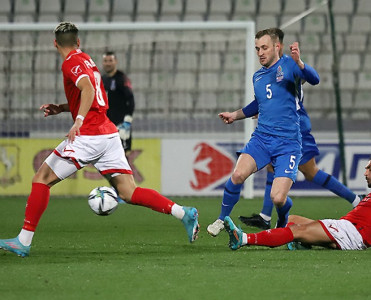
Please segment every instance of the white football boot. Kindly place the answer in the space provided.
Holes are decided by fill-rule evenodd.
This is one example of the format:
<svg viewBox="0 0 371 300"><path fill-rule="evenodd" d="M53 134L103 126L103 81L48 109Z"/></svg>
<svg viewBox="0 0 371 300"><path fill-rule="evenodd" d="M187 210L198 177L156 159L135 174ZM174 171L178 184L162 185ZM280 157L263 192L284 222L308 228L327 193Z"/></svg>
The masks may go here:
<svg viewBox="0 0 371 300"><path fill-rule="evenodd" d="M224 223L221 219L217 219L214 223L210 224L207 228L207 231L211 236L216 237L224 228Z"/></svg>

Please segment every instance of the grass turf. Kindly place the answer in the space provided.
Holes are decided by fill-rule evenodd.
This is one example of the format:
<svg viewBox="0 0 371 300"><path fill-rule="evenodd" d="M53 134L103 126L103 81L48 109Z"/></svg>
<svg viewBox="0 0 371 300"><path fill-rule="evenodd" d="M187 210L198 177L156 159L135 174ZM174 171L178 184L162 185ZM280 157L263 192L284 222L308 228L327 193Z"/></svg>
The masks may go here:
<svg viewBox="0 0 371 300"><path fill-rule="evenodd" d="M371 299L368 283L371 264L371 251L337 251L318 248L308 251L289 251L284 247L275 248L251 247L232 252L227 246L229 236L223 231L216 239L207 235L206 228L219 214L220 198L175 198L179 204L195 206L199 209L201 229L199 239L193 244L189 244L182 224L176 219L143 208L123 204L113 215L106 217L95 216L90 210L85 198L62 198L52 197L47 210L41 221L32 246L30 257L23 259L4 251L0 251L0 291L1 299L177 299L234 299L238 298L263 299ZM335 198L295 198L292 213L314 218L336 218L346 213L352 207L346 201ZM0 199L0 238L9 238L17 235L23 220L25 198L4 198ZM231 216L239 224L238 215L249 215L260 210L261 199L239 201ZM243 225L244 231L257 231Z"/></svg>

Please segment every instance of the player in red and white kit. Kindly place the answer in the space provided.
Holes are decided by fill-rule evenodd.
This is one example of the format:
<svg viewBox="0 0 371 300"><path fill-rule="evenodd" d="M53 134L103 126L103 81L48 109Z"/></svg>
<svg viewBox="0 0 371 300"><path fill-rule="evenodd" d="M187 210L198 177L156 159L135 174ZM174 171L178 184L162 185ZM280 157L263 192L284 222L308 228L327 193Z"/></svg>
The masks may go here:
<svg viewBox="0 0 371 300"><path fill-rule="evenodd" d="M0 248L11 251L22 257L28 256L33 236L39 221L48 204L51 187L62 180L89 164L93 164L102 175L106 177L111 184L117 191L120 198L130 204L144 206L165 214L171 214L182 221L186 229L189 241L193 242L197 237L199 228L198 219L198 212L196 208L180 206L153 190L136 186L132 175L132 171L127 161L116 126L107 117L108 102L99 70L91 58L79 49L80 44L77 27L73 24L68 22L62 22L54 29L55 37L54 44L64 61L62 65L65 92L68 103L62 104L45 104L41 106L45 117L58 114L62 112L70 112L74 122L67 135L67 139L58 145L53 152L45 161L33 177L32 184L32 189L26 206L24 224L18 236L12 239L0 240Z"/></svg>
<svg viewBox="0 0 371 300"><path fill-rule="evenodd" d="M275 247L287 244L290 250L307 249L314 245L343 250L362 250L371 247L371 192L359 202L356 207L344 216L339 219L334 219L312 220L304 217L293 215L289 216L289 222L286 228L279 228L248 234L241 231L241 229L237 228L230 217L226 217L224 221L228 233L230 238L229 246L232 250L236 250L243 246L252 245ZM370 160L365 168L365 177L369 188L371 188L371 162Z"/></svg>

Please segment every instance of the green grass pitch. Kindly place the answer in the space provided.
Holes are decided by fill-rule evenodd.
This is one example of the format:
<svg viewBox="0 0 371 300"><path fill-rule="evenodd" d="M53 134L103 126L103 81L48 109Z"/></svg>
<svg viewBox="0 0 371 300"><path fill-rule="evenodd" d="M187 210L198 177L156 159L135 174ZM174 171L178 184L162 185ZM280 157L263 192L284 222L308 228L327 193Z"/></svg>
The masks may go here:
<svg viewBox="0 0 371 300"><path fill-rule="evenodd" d="M216 239L207 235L206 227L218 216L221 198L174 198L180 204L199 208L201 231L198 240L193 244L189 244L182 224L174 218L140 207L123 204L109 217L98 217L88 208L87 199L74 197L66 198L52 197L35 235L30 257L23 259L4 251L0 251L0 299L19 299L180 299L348 299L371 299L370 287L371 251L338 251L318 248L308 251L289 251L284 248L246 247L234 252L227 247L228 237L224 231ZM351 208L350 204L340 198L295 198L292 213L314 218L336 218L344 214ZM1 197L0 202L0 238L16 237L22 224L26 197L9 198ZM262 199L242 200L235 207L231 216L239 225L238 215L248 215L259 211ZM255 229L242 226L243 230L251 232Z"/></svg>

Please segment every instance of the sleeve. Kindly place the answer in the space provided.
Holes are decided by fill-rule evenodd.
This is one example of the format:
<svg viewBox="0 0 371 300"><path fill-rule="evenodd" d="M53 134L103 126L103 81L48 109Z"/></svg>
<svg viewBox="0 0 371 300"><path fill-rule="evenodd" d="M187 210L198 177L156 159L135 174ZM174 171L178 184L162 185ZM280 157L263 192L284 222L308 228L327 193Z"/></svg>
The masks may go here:
<svg viewBox="0 0 371 300"><path fill-rule="evenodd" d="M258 114L258 103L256 99L255 98L252 102L243 108L242 109L242 110L246 117L247 118L254 116L257 114Z"/></svg>
<svg viewBox="0 0 371 300"><path fill-rule="evenodd" d="M85 67L81 62L74 60L71 59L68 63L64 64L62 70L64 75L72 80L76 86L81 78L85 77L89 77L89 76L86 71Z"/></svg>
<svg viewBox="0 0 371 300"><path fill-rule="evenodd" d="M306 64L304 64L304 69L300 69L298 65L295 63L297 67L299 74L298 74L299 76L310 84L312 85L316 85L320 82L320 78L319 75L316 70L312 67Z"/></svg>

